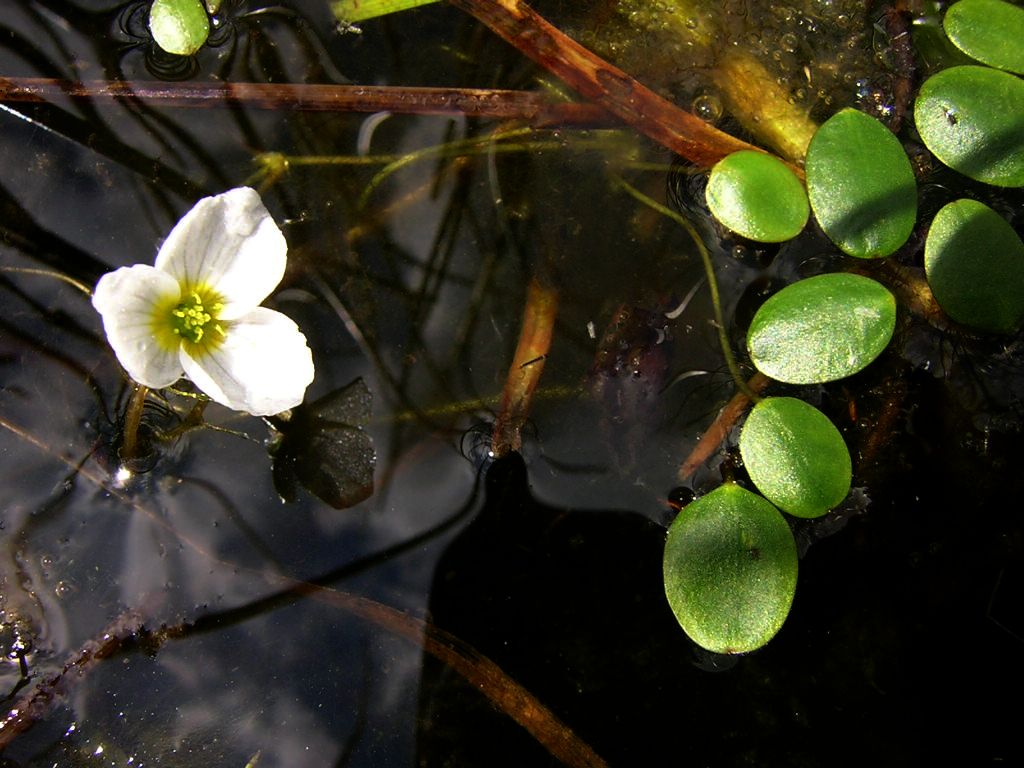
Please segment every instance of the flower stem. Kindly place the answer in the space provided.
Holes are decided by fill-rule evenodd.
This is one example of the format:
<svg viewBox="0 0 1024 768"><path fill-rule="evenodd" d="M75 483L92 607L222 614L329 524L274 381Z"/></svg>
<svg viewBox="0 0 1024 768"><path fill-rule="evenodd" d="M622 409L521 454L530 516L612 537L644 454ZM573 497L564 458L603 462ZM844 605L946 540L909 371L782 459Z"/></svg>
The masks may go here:
<svg viewBox="0 0 1024 768"><path fill-rule="evenodd" d="M138 443L138 433L145 402L149 389L145 386L136 384L125 414L122 444L118 454L123 461L128 462L137 457Z"/></svg>

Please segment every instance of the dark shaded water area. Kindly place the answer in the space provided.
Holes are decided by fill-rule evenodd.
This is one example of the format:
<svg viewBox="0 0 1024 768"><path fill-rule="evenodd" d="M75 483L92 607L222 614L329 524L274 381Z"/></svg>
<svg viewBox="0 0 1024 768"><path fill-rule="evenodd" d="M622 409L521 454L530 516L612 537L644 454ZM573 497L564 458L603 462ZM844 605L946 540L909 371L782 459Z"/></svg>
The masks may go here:
<svg viewBox="0 0 1024 768"><path fill-rule="evenodd" d="M0 78L190 83L212 87L193 102L49 94L43 103L0 104L0 440L0 687L5 710L38 707L33 726L9 741L2 766L535 766L560 764L505 710L515 680L611 765L925 765L943 757L976 766L1024 761L1017 696L1024 681L1024 478L1021 473L1022 353L1020 338L982 338L930 324L903 307L894 344L869 370L834 385L769 390L807 398L837 423L854 455L854 490L843 506L816 521L791 521L802 557L795 605L781 632L763 649L739 658L703 652L682 633L663 597L661 553L674 502L743 474L733 437L685 482L677 470L734 389L720 352L700 260L686 232L623 192L619 180L689 213L711 249L736 350L757 304L794 278L848 266L814 230L782 247L762 248L720 236L697 203L700 178L628 129L552 127L529 130L490 119L319 110L215 97L212 86L229 83L342 83L553 90L553 80L464 14L450 7L425 7L340 33L325 1L262 5L225 0L210 43L188 62L156 52L144 29L147 3L6 2L0 25ZM52 273L91 285L110 268L152 261L161 240L198 198L245 184L256 187L289 241L289 271L267 305L291 316L307 335L317 369L307 403L363 380L373 399L368 435L377 453L373 495L349 509L333 509L301 487L287 505L275 489L267 424L212 404L205 412L211 426L155 446L145 465L125 473L116 453L130 392L87 296ZM885 102L893 72L875 59L877 9L859 10L828 33L843 4L805 3L785 14L742 17L743 40L791 71L837 72L810 113ZM532 277L558 289L558 320L520 452L494 462L486 455ZM673 69L666 92L716 118L721 110L704 59L685 65L680 50L645 57L632 39L622 63ZM550 3L537 6L590 44L615 15ZM144 415L154 431L180 422L194 401L171 391ZM934 170L922 184L922 222L950 189L983 192ZM1019 192L983 193L1021 231L1024 215ZM920 266L920 241L892 258L901 268ZM469 668L453 666L437 648L459 649ZM503 671L482 683L483 656ZM824 60L849 42L849 59Z"/></svg>

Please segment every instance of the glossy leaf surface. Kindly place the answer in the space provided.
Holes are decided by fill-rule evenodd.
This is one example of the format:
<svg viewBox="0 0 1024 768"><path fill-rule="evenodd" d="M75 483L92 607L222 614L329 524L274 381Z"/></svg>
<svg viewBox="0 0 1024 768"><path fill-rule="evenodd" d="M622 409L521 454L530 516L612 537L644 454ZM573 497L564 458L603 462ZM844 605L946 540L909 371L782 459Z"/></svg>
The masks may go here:
<svg viewBox="0 0 1024 768"><path fill-rule="evenodd" d="M842 436L830 420L819 410L799 399L787 397L765 398L753 408L742 430L739 445L744 464L757 489L770 501L784 511L797 517L810 518L821 516L840 503L849 492L852 472L851 457Z"/></svg>
<svg viewBox="0 0 1024 768"><path fill-rule="evenodd" d="M994 185L1011 187L1024 186L1024 81L1014 75L986 67L967 65L946 69L929 78L922 86L914 105L914 117L918 131L927 147L942 163L975 180Z"/></svg>
<svg viewBox="0 0 1024 768"><path fill-rule="evenodd" d="M201 48L208 38L210 30L209 19L206 8L201 0L154 0L150 9L149 26L155 42L163 50L169 53L188 56L193 54Z"/></svg>
<svg viewBox="0 0 1024 768"><path fill-rule="evenodd" d="M761 242L780 242L791 239L801 232L809 217L809 205L803 185L793 172L779 159L766 153L744 150L732 154L717 163L711 171L706 191L706 199L710 210L717 220L729 229L746 238Z"/></svg>
<svg viewBox="0 0 1024 768"><path fill-rule="evenodd" d="M925 266L928 282L938 303L951 318L966 325L993 332L1015 332L1024 321L1024 244L1008 222L986 205L970 199L961 199L945 206L937 213L929 231L925 247Z"/></svg>
<svg viewBox="0 0 1024 768"><path fill-rule="evenodd" d="M806 161L807 188L811 207L817 220L828 237L845 253L862 258L875 258L891 254L907 240L915 223L917 204L916 184L909 160L898 140L883 124L864 113L853 109L844 109L833 116L820 127L809 145Z"/></svg>
<svg viewBox="0 0 1024 768"><path fill-rule="evenodd" d="M822 383L846 377L861 370L873 361L889 343L895 327L896 303L892 294L878 282L866 277L845 273L832 273L809 278L789 285L767 300L759 309L752 320L747 337L748 349L754 365L767 376L784 382L798 384Z"/></svg>
<svg viewBox="0 0 1024 768"><path fill-rule="evenodd" d="M745 653L761 647L777 633L789 612L795 590L798 569L796 546L790 529L779 511L763 498L734 484L726 484L686 506L671 525L666 543L663 567L666 595L674 614L687 635L703 648L719 653Z"/></svg>
<svg viewBox="0 0 1024 768"><path fill-rule="evenodd" d="M990 66L1024 75L1024 9L1003 0L960 0L949 7L943 20L943 26L949 39L968 56Z"/></svg>

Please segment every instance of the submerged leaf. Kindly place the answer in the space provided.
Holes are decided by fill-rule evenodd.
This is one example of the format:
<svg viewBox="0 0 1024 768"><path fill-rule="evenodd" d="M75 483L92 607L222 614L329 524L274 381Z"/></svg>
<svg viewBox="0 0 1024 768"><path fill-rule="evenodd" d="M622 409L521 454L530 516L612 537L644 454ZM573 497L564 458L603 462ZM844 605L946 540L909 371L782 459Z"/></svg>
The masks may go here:
<svg viewBox="0 0 1024 768"><path fill-rule="evenodd" d="M968 65L948 68L931 77L922 85L914 106L914 117L917 129L928 149L944 164L972 179L993 185L1011 187L1024 186L1024 81L1011 74L986 67Z"/></svg>
<svg viewBox="0 0 1024 768"><path fill-rule="evenodd" d="M282 435L273 452L273 480L278 494L287 502L295 501L300 483L327 504L338 509L347 508L369 497L373 491L373 474L376 457L371 437L363 429L371 415L372 395L361 378L342 388L294 409L291 419L285 422L275 420L274 425Z"/></svg>
<svg viewBox="0 0 1024 768"><path fill-rule="evenodd" d="M830 240L848 255L864 258L875 258L889 255L906 242L914 226L917 208L916 181L908 158L897 138L879 121L854 109L844 109L834 115L820 127L809 145L806 161L806 176L809 201L817 220Z"/></svg>
<svg viewBox="0 0 1024 768"><path fill-rule="evenodd" d="M887 346L895 329L896 303L892 294L878 282L866 277L845 273L832 273L809 278L789 285L767 300L757 311L748 330L747 341L752 361L761 372L780 381L796 384L824 383L852 375L870 364Z"/></svg>
<svg viewBox="0 0 1024 768"><path fill-rule="evenodd" d="M1024 9L1003 0L960 0L949 7L943 20L943 26L950 41L970 57L987 65L1019 74L1024 74Z"/></svg>
<svg viewBox="0 0 1024 768"><path fill-rule="evenodd" d="M667 600L685 633L700 646L717 653L745 653L763 646L775 635L786 619L794 596L798 569L796 545L790 529L779 511L763 498L734 484L726 484L686 506L671 525L665 547L663 573Z"/></svg>
<svg viewBox="0 0 1024 768"><path fill-rule="evenodd" d="M726 227L744 237L759 242L781 242L795 237L802 231L809 217L809 205L803 185L791 170L779 159L766 153L749 150L742 150L729 155L712 168L706 190L706 200L712 214Z"/></svg>
<svg viewBox="0 0 1024 768"><path fill-rule="evenodd" d="M848 494L851 482L852 464L849 452L839 431L822 412L801 400L787 397L771 397L763 400L753 408L742 430L739 445L744 464L755 486L771 502L787 513L804 518L818 517L838 505Z"/></svg>
<svg viewBox="0 0 1024 768"><path fill-rule="evenodd" d="M937 302L951 318L966 325L994 332L1015 332L1024 322L1024 243L1007 221L986 205L970 199L962 199L946 205L937 213L929 230L925 246L925 268L928 281Z"/></svg>

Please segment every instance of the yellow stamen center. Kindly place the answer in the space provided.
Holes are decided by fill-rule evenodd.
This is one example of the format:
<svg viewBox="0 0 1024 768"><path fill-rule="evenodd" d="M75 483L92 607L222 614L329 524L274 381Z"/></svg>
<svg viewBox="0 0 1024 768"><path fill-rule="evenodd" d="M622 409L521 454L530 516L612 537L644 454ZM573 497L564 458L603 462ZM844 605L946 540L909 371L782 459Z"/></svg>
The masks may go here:
<svg viewBox="0 0 1024 768"><path fill-rule="evenodd" d="M197 344L201 341L206 331L205 327L214 319L212 314L207 310L201 297L198 292L193 292L172 310L172 324L174 333L191 342Z"/></svg>
<svg viewBox="0 0 1024 768"><path fill-rule="evenodd" d="M218 345L225 337L225 329L218 316L224 305L218 294L201 286L183 291L181 299L163 310L163 321L157 320L158 337L163 335L158 331L160 327L164 328L164 346L184 343L196 352Z"/></svg>

